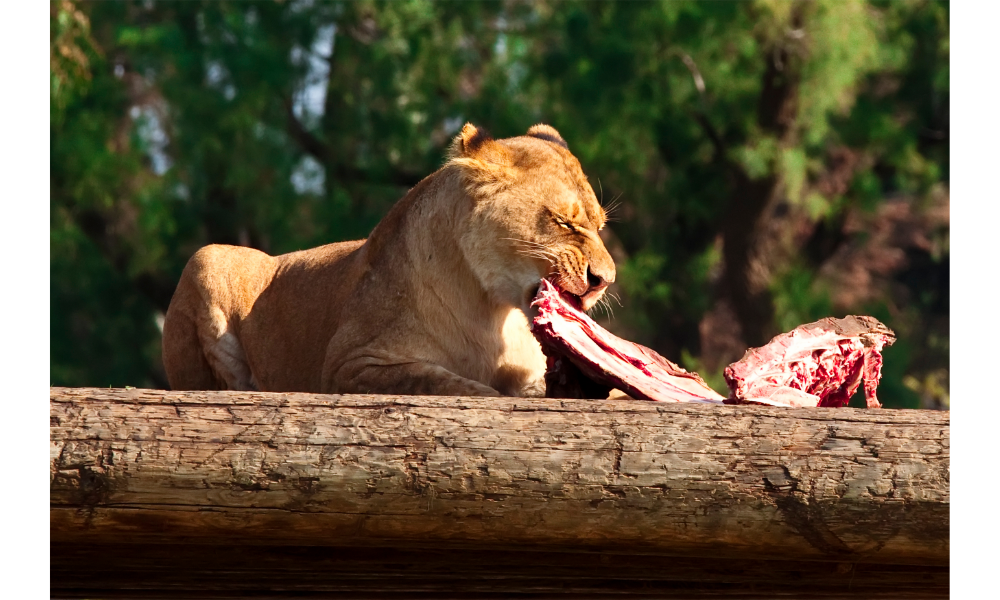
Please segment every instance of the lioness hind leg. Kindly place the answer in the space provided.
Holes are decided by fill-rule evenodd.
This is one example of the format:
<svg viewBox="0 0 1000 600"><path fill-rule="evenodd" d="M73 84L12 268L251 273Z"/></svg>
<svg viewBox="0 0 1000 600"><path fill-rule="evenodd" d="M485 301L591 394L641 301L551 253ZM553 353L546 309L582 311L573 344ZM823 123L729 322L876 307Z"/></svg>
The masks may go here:
<svg viewBox="0 0 1000 600"><path fill-rule="evenodd" d="M228 322L223 312L217 307L212 307L199 328L199 336L209 364L217 377L225 382L225 390L255 391L259 388L255 383L243 346L237 336L230 330Z"/></svg>
<svg viewBox="0 0 1000 600"><path fill-rule="evenodd" d="M255 382L249 366L245 352L239 340L233 333L226 331L212 345L209 350L209 361L215 371L226 383L227 389L245 391L257 391L258 387Z"/></svg>
<svg viewBox="0 0 1000 600"><path fill-rule="evenodd" d="M163 327L162 354L165 369L170 387L174 390L203 390L222 389L226 386L218 379L208 362L198 336L196 325L188 316L179 310L168 310Z"/></svg>
<svg viewBox="0 0 1000 600"><path fill-rule="evenodd" d="M212 307L198 324L181 309L169 310L164 323L163 338L163 360L171 388L175 390L202 390L223 389L248 391L257 389L245 353L239 340L228 328L225 317L217 307Z"/></svg>

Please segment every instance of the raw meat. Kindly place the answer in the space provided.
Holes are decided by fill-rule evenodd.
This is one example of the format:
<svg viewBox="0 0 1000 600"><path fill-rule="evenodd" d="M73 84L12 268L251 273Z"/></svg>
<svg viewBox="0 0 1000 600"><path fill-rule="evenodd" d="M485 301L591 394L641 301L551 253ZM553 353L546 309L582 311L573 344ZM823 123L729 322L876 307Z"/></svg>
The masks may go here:
<svg viewBox="0 0 1000 600"><path fill-rule="evenodd" d="M731 392L727 403L752 402L780 406L800 407L804 406L845 407L863 379L867 408L877 408L881 406L877 399L876 390L881 374L881 349L895 341L895 334L879 321L870 316L849 316L842 319L826 318L796 328L790 332L775 337L765 346L747 351L743 358L725 368L724 375Z"/></svg>
<svg viewBox="0 0 1000 600"><path fill-rule="evenodd" d="M881 349L895 340L894 333L874 318L866 316L849 316L843 319L826 318L775 337L764 347L748 350L741 360L728 366L723 373L731 392L727 399L708 387L698 374L687 371L648 348L620 339L601 327L580 310L578 298L563 293L547 280L543 280L533 304L539 311L532 323L532 330L547 357L546 396L561 398L606 398L611 388L617 388L635 398L659 401L725 403L756 403L787 407L846 406L863 379L868 408L880 407L876 394L882 364Z"/></svg>
<svg viewBox="0 0 1000 600"><path fill-rule="evenodd" d="M559 289L546 280L542 280L538 295L532 304L539 312L532 322L532 331L540 343L548 359L546 379L548 397L606 398L611 388L617 388L634 398L661 401L722 403L724 397L709 388L698 374L687 371L648 348L620 339L601 327L581 310L576 299L560 293Z"/></svg>

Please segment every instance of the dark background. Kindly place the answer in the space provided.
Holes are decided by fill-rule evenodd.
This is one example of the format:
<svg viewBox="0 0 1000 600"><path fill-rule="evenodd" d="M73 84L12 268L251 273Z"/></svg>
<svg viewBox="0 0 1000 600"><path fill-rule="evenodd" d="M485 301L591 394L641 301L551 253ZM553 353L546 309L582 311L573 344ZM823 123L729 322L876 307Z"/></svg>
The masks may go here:
<svg viewBox="0 0 1000 600"><path fill-rule="evenodd" d="M827 315L874 314L900 336L886 352L880 398L889 407L948 408L949 339L949 4L929 1L587 2L78 2L62 0L51 3L51 381L52 385L167 387L159 353L161 320L186 259L203 244L246 244L273 254L365 236L404 191L441 165L447 144L466 120L485 127L496 137L520 136L532 123L547 122L562 132L606 206L617 205L604 239L619 267L614 315L596 315L608 328L698 372L722 392L721 368L773 335Z"/></svg>

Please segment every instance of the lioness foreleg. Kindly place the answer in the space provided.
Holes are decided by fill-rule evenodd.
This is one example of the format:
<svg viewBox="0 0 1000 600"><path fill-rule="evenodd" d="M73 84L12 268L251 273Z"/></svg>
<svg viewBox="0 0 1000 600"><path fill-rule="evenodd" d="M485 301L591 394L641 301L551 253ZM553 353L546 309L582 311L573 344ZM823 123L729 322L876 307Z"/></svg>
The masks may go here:
<svg viewBox="0 0 1000 600"><path fill-rule="evenodd" d="M324 376L323 384L324 390L329 393L366 393L422 395L472 396L501 396L499 392L493 388L473 380L458 375L438 365L419 361L391 364L387 364L376 359L364 358L351 361L345 364L331 377Z"/></svg>

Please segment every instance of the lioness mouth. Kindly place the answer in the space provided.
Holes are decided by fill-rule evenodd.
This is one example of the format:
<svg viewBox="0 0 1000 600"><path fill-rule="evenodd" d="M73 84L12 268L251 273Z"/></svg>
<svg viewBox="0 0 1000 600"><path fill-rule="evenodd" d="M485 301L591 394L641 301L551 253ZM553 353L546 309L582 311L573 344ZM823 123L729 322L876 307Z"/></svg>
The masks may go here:
<svg viewBox="0 0 1000 600"><path fill-rule="evenodd" d="M533 288L531 299L529 302L532 302L538 298L545 282L549 283L569 304L578 310L582 310L583 301L583 297L566 290L550 277L541 279L538 285Z"/></svg>

